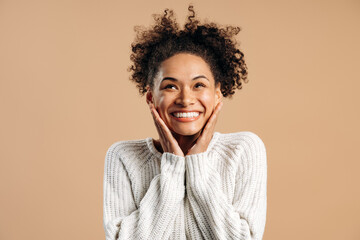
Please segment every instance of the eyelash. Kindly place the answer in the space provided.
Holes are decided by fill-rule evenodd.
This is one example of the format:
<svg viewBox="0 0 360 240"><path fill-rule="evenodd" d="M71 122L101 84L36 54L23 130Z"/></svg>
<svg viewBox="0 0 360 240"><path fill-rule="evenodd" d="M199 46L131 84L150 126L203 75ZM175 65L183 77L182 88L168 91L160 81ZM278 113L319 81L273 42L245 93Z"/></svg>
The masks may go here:
<svg viewBox="0 0 360 240"><path fill-rule="evenodd" d="M176 90L176 86L172 84L170 84L166 85L163 89L171 89L175 88ZM202 83L196 83L195 86L195 88L204 87L206 87L206 85Z"/></svg>
<svg viewBox="0 0 360 240"><path fill-rule="evenodd" d="M195 87L197 88L197 87L201 86L202 87L206 87L205 84L201 83L196 83Z"/></svg>
<svg viewBox="0 0 360 240"><path fill-rule="evenodd" d="M176 86L171 84L169 84L165 86L164 89L171 89L172 87L176 88Z"/></svg>

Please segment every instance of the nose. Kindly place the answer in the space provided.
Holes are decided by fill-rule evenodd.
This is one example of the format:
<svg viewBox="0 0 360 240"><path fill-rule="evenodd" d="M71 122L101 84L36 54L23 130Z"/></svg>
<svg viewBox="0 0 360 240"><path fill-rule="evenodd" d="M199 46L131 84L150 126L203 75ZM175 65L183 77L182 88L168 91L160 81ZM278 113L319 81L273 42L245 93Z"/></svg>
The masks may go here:
<svg viewBox="0 0 360 240"><path fill-rule="evenodd" d="M177 97L175 101L175 102L177 105L181 105L182 107L186 107L190 105L194 104L195 100L193 93L192 94L191 90L184 88L186 89L182 89L182 90Z"/></svg>

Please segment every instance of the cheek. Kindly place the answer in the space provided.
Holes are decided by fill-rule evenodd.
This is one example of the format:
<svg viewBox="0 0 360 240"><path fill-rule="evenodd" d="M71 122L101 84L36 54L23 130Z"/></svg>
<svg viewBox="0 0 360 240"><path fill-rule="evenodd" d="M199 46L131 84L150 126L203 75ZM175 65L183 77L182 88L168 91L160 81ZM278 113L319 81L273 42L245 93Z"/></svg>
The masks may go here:
<svg viewBox="0 0 360 240"><path fill-rule="evenodd" d="M165 112L166 112L170 104L171 100L167 97L163 95L159 95L161 96L157 96L156 99L154 99L156 109L157 109L160 114L160 116L164 119Z"/></svg>
<svg viewBox="0 0 360 240"><path fill-rule="evenodd" d="M207 92L207 93L202 94L199 98L205 108L206 112L206 115L210 115L212 112L214 108L215 104L215 95L212 93Z"/></svg>

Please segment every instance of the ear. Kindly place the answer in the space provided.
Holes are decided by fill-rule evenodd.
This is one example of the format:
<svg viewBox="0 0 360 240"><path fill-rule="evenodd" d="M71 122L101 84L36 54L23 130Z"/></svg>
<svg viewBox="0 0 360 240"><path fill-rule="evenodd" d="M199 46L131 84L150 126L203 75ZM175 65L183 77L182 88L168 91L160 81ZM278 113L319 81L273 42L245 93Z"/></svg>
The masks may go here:
<svg viewBox="0 0 360 240"><path fill-rule="evenodd" d="M150 87L148 85L146 95L146 100L147 104L152 103L154 103L153 98L152 92Z"/></svg>
<svg viewBox="0 0 360 240"><path fill-rule="evenodd" d="M215 106L222 101L222 98L223 96L221 92L221 85L222 84L218 83L215 88Z"/></svg>

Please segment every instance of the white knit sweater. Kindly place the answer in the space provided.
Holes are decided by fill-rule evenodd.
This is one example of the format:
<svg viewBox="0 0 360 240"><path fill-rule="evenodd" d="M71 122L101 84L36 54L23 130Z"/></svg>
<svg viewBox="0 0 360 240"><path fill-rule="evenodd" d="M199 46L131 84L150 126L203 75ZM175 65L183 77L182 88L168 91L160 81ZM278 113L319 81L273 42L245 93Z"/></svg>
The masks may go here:
<svg viewBox="0 0 360 240"><path fill-rule="evenodd" d="M104 216L103 223L106 236L106 240L127 239L224 239L262 239L266 220L267 198L267 166L266 149L261 139L252 132L245 131L236 133L224 134L215 132L206 152L182 157L168 153L161 154L156 149L151 138L129 141L120 141L111 145L107 152L105 160L104 183Z"/></svg>

